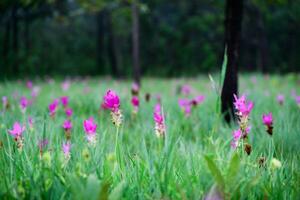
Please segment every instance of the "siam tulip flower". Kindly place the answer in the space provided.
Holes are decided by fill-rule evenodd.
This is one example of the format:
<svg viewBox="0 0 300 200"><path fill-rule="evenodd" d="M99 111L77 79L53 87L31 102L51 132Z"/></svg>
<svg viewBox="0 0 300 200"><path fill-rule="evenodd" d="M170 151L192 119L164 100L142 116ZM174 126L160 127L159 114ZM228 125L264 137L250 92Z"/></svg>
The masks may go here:
<svg viewBox="0 0 300 200"><path fill-rule="evenodd" d="M69 97L67 96L62 96L61 98L61 102L64 107L66 108L68 105L69 101Z"/></svg>
<svg viewBox="0 0 300 200"><path fill-rule="evenodd" d="M31 96L34 100L38 95L40 91L40 87L36 86L32 88L31 95Z"/></svg>
<svg viewBox="0 0 300 200"><path fill-rule="evenodd" d="M158 137L164 137L165 135L165 131L166 133L165 129L164 118L162 113L160 104L156 104L156 106L154 108L154 112L153 116L155 124L155 133L157 136Z"/></svg>
<svg viewBox="0 0 300 200"><path fill-rule="evenodd" d="M200 104L205 100L205 96L201 95L200 95L196 96L196 97L192 99L192 104L195 106Z"/></svg>
<svg viewBox="0 0 300 200"><path fill-rule="evenodd" d="M73 112L74 111L70 108L66 108L65 111L66 116L69 118L72 116Z"/></svg>
<svg viewBox="0 0 300 200"><path fill-rule="evenodd" d="M25 126L20 124L19 122L15 122L13 126L13 129L7 131L14 137L14 138L17 144L17 147L19 151L21 151L23 146L23 140L22 135L25 130Z"/></svg>
<svg viewBox="0 0 300 200"><path fill-rule="evenodd" d="M178 102L179 106L184 110L186 116L190 116L191 112L191 110L192 102L190 100L186 99L179 99Z"/></svg>
<svg viewBox="0 0 300 200"><path fill-rule="evenodd" d="M277 96L277 101L281 106L284 102L284 98L285 99L284 95L280 94Z"/></svg>
<svg viewBox="0 0 300 200"><path fill-rule="evenodd" d="M300 107L300 96L296 96L295 99L298 106Z"/></svg>
<svg viewBox="0 0 300 200"><path fill-rule="evenodd" d="M263 114L262 119L264 126L265 124L267 128L267 132L271 135L273 134L273 119L271 111L269 114Z"/></svg>
<svg viewBox="0 0 300 200"><path fill-rule="evenodd" d="M136 114L137 114L139 106L139 98L137 96L133 96L131 100L131 102L134 108L133 113Z"/></svg>
<svg viewBox="0 0 300 200"><path fill-rule="evenodd" d="M83 124L84 130L86 134L88 142L92 144L95 144L96 142L96 133L97 125L94 121L93 117L88 118L90 119L84 120Z"/></svg>
<svg viewBox="0 0 300 200"><path fill-rule="evenodd" d="M181 93L186 96L187 96L191 93L192 89L190 85L185 84L185 86L184 84L181 88Z"/></svg>
<svg viewBox="0 0 300 200"><path fill-rule="evenodd" d="M26 87L31 90L33 86L33 84L31 80L28 80L26 83Z"/></svg>
<svg viewBox="0 0 300 200"><path fill-rule="evenodd" d="M64 143L62 144L62 148L66 161L68 161L69 160L71 156L70 153L71 147L71 143L69 142Z"/></svg>
<svg viewBox="0 0 300 200"><path fill-rule="evenodd" d="M233 140L231 144L232 147L235 148L238 146L240 140L243 139L243 141L247 141L248 135L250 131L251 127L249 125L249 115L252 110L254 105L252 101L247 102L245 94L240 97L239 98L235 95L234 94L235 103L234 101L234 106L236 110L236 114L238 118L239 125L239 129L238 130L233 132ZM251 153L251 145L246 143L245 144L245 149L244 149L248 155Z"/></svg>
<svg viewBox="0 0 300 200"><path fill-rule="evenodd" d="M49 103L48 109L49 107L49 113L52 118L54 118L58 105L59 101L60 100L56 99L50 104Z"/></svg>
<svg viewBox="0 0 300 200"><path fill-rule="evenodd" d="M67 120L65 120L62 126L65 131L65 135L67 140L70 140L71 133L72 125L71 121Z"/></svg>
<svg viewBox="0 0 300 200"><path fill-rule="evenodd" d="M28 99L24 96L23 95L20 99L20 104L21 110L24 114L25 113L27 106L28 108L29 103Z"/></svg>
<svg viewBox="0 0 300 200"><path fill-rule="evenodd" d="M70 87L70 81L66 80L61 84L61 86L62 90L67 91Z"/></svg>
<svg viewBox="0 0 300 200"><path fill-rule="evenodd" d="M2 99L3 109L5 110L9 108L9 102L7 97L5 96L3 96Z"/></svg>
<svg viewBox="0 0 300 200"><path fill-rule="evenodd" d="M120 108L120 101L119 97L114 91L110 90L108 90L103 98L103 101L102 106L104 109L108 109L111 111L112 121L118 128L121 125L122 121L122 114Z"/></svg>
<svg viewBox="0 0 300 200"><path fill-rule="evenodd" d="M139 93L139 89L140 91L139 83L138 85L135 81L132 85L131 90L131 92L133 96L137 96Z"/></svg>

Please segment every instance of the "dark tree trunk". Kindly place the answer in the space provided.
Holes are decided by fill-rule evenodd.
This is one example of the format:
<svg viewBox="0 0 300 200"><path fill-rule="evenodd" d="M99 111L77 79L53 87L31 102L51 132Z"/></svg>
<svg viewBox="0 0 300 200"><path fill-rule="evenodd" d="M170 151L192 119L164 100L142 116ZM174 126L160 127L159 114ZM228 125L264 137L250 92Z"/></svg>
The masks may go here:
<svg viewBox="0 0 300 200"><path fill-rule="evenodd" d="M30 32L30 22L29 11L27 8L25 11L25 22L24 26L25 24L24 31L24 40L26 51L27 56L29 56L30 52L29 54L31 47Z"/></svg>
<svg viewBox="0 0 300 200"><path fill-rule="evenodd" d="M133 66L133 70L134 80L139 86L140 84L140 73L139 48L139 13L138 6L136 1L133 1L132 4L132 52Z"/></svg>
<svg viewBox="0 0 300 200"><path fill-rule="evenodd" d="M227 48L227 53L228 59L223 88L222 89L221 97L222 105L222 112L226 121L226 122L230 122L231 119L234 114L234 110L233 103L234 99L233 94L237 94L238 90L238 71L239 49L241 30L243 11L243 0L226 0L225 17L225 45Z"/></svg>
<svg viewBox="0 0 300 200"><path fill-rule="evenodd" d="M5 31L3 39L3 60L4 64L6 63L7 65L8 57L8 56L10 52L10 37L11 25L11 21L9 18L5 23Z"/></svg>
<svg viewBox="0 0 300 200"><path fill-rule="evenodd" d="M108 55L110 63L112 75L119 79L120 75L118 67L117 53L116 46L116 38L114 34L112 21L110 13L108 13L107 18L107 23L108 41Z"/></svg>
<svg viewBox="0 0 300 200"><path fill-rule="evenodd" d="M19 33L18 24L17 9L18 9L17 5L15 5L13 6L12 15L12 33L13 45L12 43L14 57L13 64L13 72L14 74L18 74L19 72Z"/></svg>
<svg viewBox="0 0 300 200"><path fill-rule="evenodd" d="M105 15L105 11L103 10L98 12L96 18L97 16L97 60L98 70L96 71L101 72L102 70L100 69L103 69L105 63L104 60L104 37Z"/></svg>
<svg viewBox="0 0 300 200"><path fill-rule="evenodd" d="M259 36L259 43L258 47L260 54L260 58L259 67L263 73L267 73L268 72L269 64L269 55L268 42L267 35L265 27L263 15L259 9L258 7L258 14L259 22L258 20Z"/></svg>

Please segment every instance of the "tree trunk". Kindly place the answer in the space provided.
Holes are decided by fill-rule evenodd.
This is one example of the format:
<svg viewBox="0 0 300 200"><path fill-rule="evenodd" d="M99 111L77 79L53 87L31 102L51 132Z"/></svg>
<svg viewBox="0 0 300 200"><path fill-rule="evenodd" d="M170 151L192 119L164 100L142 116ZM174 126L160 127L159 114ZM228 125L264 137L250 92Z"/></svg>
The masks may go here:
<svg viewBox="0 0 300 200"><path fill-rule="evenodd" d="M139 51L139 12L137 2L134 0L132 3L132 43L132 52L133 66L133 70L134 80L139 86L140 84L140 70Z"/></svg>
<svg viewBox="0 0 300 200"><path fill-rule="evenodd" d="M225 17L225 45L227 49L227 53L228 59L223 88L221 94L222 108L222 112L226 121L226 122L230 122L231 118L234 116L234 112L233 103L234 99L233 94L237 94L238 90L238 69L239 51L240 53L239 46L240 42L241 30L243 11L243 0L226 0Z"/></svg>
<svg viewBox="0 0 300 200"><path fill-rule="evenodd" d="M14 74L18 74L19 72L19 36L18 22L17 13L17 9L18 9L17 5L15 5L13 6L12 15L12 27L13 41L13 45L12 43L14 57L13 66L13 72Z"/></svg>
<svg viewBox="0 0 300 200"><path fill-rule="evenodd" d="M107 22L108 40L108 54L111 67L112 75L119 79L120 76L118 66L117 54L116 47L116 39L114 34L112 21L110 13L109 12L107 18Z"/></svg>
<svg viewBox="0 0 300 200"><path fill-rule="evenodd" d="M29 56L31 47L30 34L30 20L28 7L25 11L25 22L24 26L25 24L24 31L24 41L26 50L24 51L26 51L26 55Z"/></svg>
<svg viewBox="0 0 300 200"><path fill-rule="evenodd" d="M104 29L105 11L103 10L98 12L96 17L97 23L97 60L98 70L96 71L101 72L102 70L100 69L103 69L105 63L104 60L104 47L103 49L104 43Z"/></svg>
<svg viewBox="0 0 300 200"><path fill-rule="evenodd" d="M7 65L8 57L8 56L10 52L10 37L11 25L11 21L9 18L5 23L5 31L3 39L3 60L4 64L6 63Z"/></svg>

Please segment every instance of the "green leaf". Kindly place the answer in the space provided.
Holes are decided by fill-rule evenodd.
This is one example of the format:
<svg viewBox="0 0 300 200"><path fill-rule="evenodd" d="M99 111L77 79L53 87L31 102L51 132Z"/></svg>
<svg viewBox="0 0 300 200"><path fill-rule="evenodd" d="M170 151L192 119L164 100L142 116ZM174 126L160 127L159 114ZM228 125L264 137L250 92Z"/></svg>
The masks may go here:
<svg viewBox="0 0 300 200"><path fill-rule="evenodd" d="M231 184L235 181L235 180L238 174L240 166L240 161L239 157L237 153L234 153L230 161L229 166L227 171L227 175L226 179L230 185Z"/></svg>
<svg viewBox="0 0 300 200"><path fill-rule="evenodd" d="M121 198L123 194L124 189L125 189L127 184L125 183L127 182L123 181L119 183L113 190L109 196L109 200L116 200L121 199Z"/></svg>
<svg viewBox="0 0 300 200"><path fill-rule="evenodd" d="M205 159L207 163L209 169L214 178L217 183L217 184L220 188L221 189L223 190L225 186L225 182L223 177L219 169L215 163L211 158L212 157L210 157L206 155L207 156L204 156Z"/></svg>

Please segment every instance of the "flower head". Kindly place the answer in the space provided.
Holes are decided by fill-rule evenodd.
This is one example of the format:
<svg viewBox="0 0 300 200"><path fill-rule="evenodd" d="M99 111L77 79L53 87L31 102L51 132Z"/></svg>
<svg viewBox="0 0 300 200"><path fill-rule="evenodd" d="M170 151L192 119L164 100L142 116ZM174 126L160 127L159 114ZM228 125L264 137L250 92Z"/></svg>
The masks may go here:
<svg viewBox="0 0 300 200"><path fill-rule="evenodd" d="M139 83L138 85L135 81L132 85L131 90L132 95L138 95L140 87L139 88Z"/></svg>
<svg viewBox="0 0 300 200"><path fill-rule="evenodd" d="M7 131L16 139L21 138L23 133L25 130L25 126L20 124L19 122L15 122L13 126L13 129Z"/></svg>
<svg viewBox="0 0 300 200"><path fill-rule="evenodd" d="M71 117L73 113L73 110L70 108L66 108L65 111L65 113L67 117Z"/></svg>
<svg viewBox="0 0 300 200"><path fill-rule="evenodd" d="M111 110L113 112L115 112L119 110L120 106L120 100L118 95L112 90L108 90L103 98L103 104L102 104L104 108Z"/></svg>
<svg viewBox="0 0 300 200"><path fill-rule="evenodd" d="M70 87L70 81L67 80L65 81L61 84L61 88L65 91L67 91Z"/></svg>
<svg viewBox="0 0 300 200"><path fill-rule="evenodd" d="M66 107L68 106L69 101L69 97L67 96L62 96L60 99L63 106Z"/></svg>
<svg viewBox="0 0 300 200"><path fill-rule="evenodd" d="M205 100L205 96L201 95L200 95L196 96L196 97L192 99L192 104L195 106L201 103Z"/></svg>
<svg viewBox="0 0 300 200"><path fill-rule="evenodd" d="M234 93L234 98L235 100L234 104L235 108L238 112L238 114L244 116L248 116L252 110L254 106L253 102L249 101L248 103L246 100L246 99L245 95L242 95L239 99Z"/></svg>
<svg viewBox="0 0 300 200"><path fill-rule="evenodd" d="M154 106L154 111L153 116L155 124L155 132L158 137L164 137L165 133L165 129L164 118L162 113L160 104L156 104L155 108Z"/></svg>
<svg viewBox="0 0 300 200"><path fill-rule="evenodd" d="M32 88L31 94L32 98L36 98L38 95L40 91L40 88L37 86L36 86Z"/></svg>
<svg viewBox="0 0 300 200"><path fill-rule="evenodd" d="M133 112L135 115L138 111L139 105L139 98L137 96L133 96L131 100L131 102L134 108Z"/></svg>
<svg viewBox="0 0 300 200"><path fill-rule="evenodd" d="M185 84L185 86L184 84L181 88L181 93L186 96L190 94L192 89L190 85Z"/></svg>
<svg viewBox="0 0 300 200"><path fill-rule="evenodd" d="M72 129L72 124L70 120L65 120L62 126L66 132L67 131L68 131Z"/></svg>
<svg viewBox="0 0 300 200"><path fill-rule="evenodd" d="M32 89L33 85L32 81L30 80L29 79L26 83L26 87L30 89Z"/></svg>
<svg viewBox="0 0 300 200"><path fill-rule="evenodd" d="M298 106L300 106L300 96L296 96L295 99Z"/></svg>
<svg viewBox="0 0 300 200"><path fill-rule="evenodd" d="M33 129L33 118L29 116L28 118L28 122L30 129Z"/></svg>
<svg viewBox="0 0 300 200"><path fill-rule="evenodd" d="M285 98L284 95L280 94L278 95L277 96L277 101L281 106L283 103Z"/></svg>
<svg viewBox="0 0 300 200"><path fill-rule="evenodd" d="M264 125L268 126L272 126L273 122L273 119L271 111L269 114L263 114L262 119Z"/></svg>
<svg viewBox="0 0 300 200"><path fill-rule="evenodd" d="M50 116L54 116L56 112L59 102L58 98L57 100L56 98L51 104L50 103L48 107L49 109Z"/></svg>
<svg viewBox="0 0 300 200"><path fill-rule="evenodd" d="M87 135L95 135L96 133L97 125L98 124L94 123L94 121L93 117L88 118L90 119L84 120L83 124L84 130L85 131Z"/></svg>
<svg viewBox="0 0 300 200"><path fill-rule="evenodd" d="M25 112L26 108L28 107L29 103L28 99L24 96L23 95L20 99L20 106L22 111Z"/></svg>
<svg viewBox="0 0 300 200"><path fill-rule="evenodd" d="M5 96L3 96L2 99L3 108L6 109L10 106L9 105L8 98Z"/></svg>
<svg viewBox="0 0 300 200"><path fill-rule="evenodd" d="M188 116L192 113L191 112L192 101L191 101L188 99L179 99L178 102L179 106L183 109L187 117Z"/></svg>
<svg viewBox="0 0 300 200"><path fill-rule="evenodd" d="M62 149L64 154L66 158L69 158L70 157L71 143L69 142L64 143L62 145Z"/></svg>

